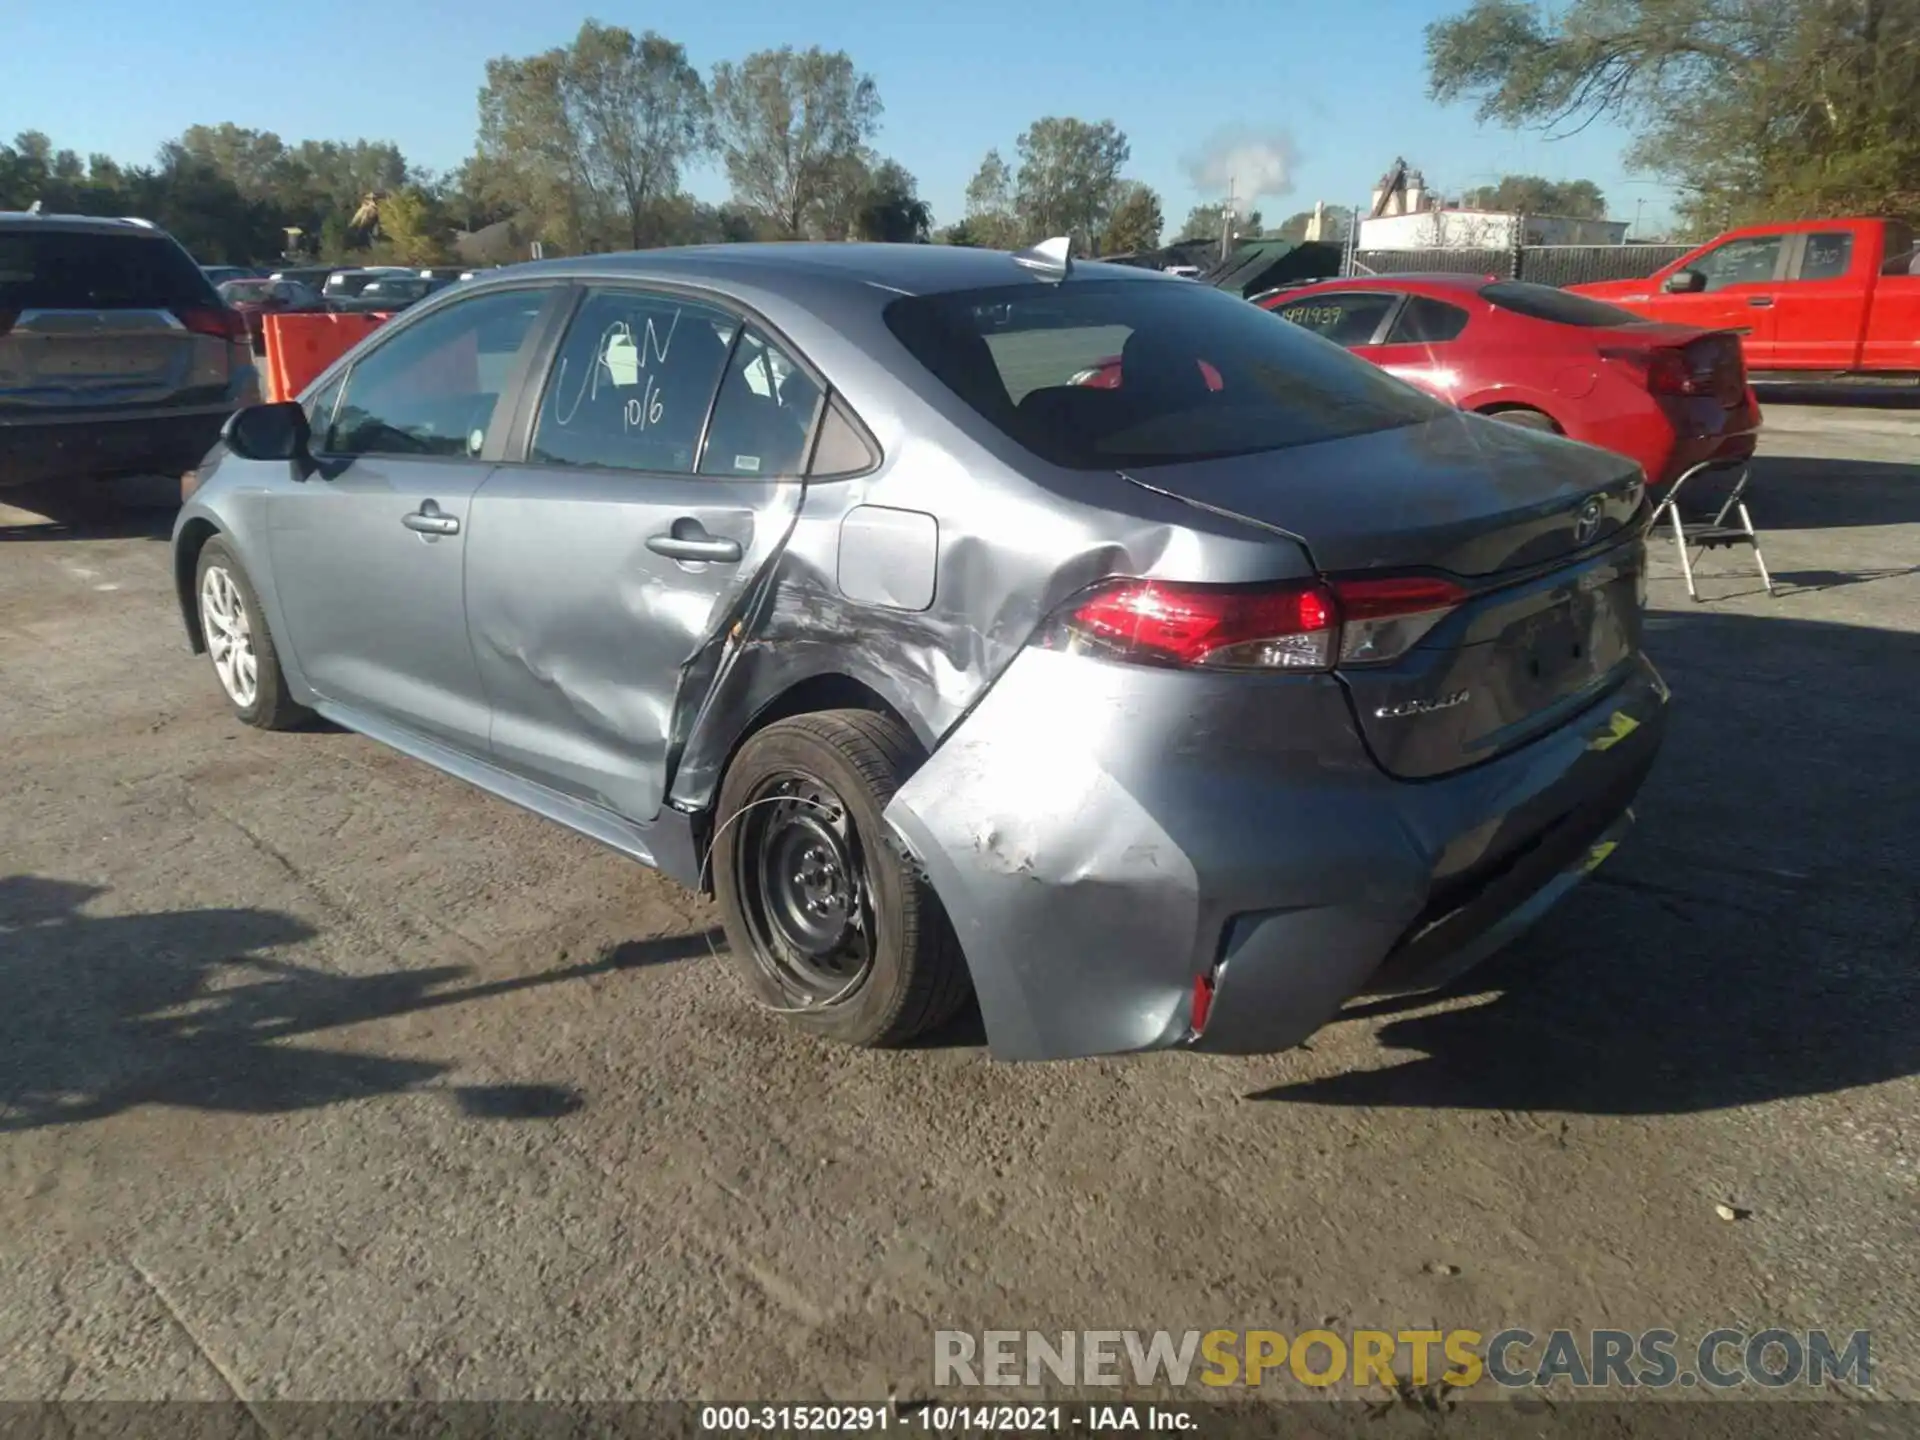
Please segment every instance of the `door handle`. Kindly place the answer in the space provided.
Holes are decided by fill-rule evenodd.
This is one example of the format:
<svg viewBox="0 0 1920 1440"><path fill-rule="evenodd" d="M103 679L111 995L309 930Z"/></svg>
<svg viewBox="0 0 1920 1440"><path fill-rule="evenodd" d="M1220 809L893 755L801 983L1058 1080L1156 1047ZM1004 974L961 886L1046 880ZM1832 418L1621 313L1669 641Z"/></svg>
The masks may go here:
<svg viewBox="0 0 1920 1440"><path fill-rule="evenodd" d="M711 536L697 520L683 519L675 522L669 533L650 536L646 542L648 548L656 554L682 561L739 562L744 551L737 540Z"/></svg>
<svg viewBox="0 0 1920 1440"><path fill-rule="evenodd" d="M1774 296L1751 296L1748 301L1748 305L1753 308L1771 308L1774 304Z"/></svg>
<svg viewBox="0 0 1920 1440"><path fill-rule="evenodd" d="M429 499L422 502L420 509L402 516L402 523L409 529L427 536L445 536L459 533L460 523L456 517L443 513L434 501Z"/></svg>

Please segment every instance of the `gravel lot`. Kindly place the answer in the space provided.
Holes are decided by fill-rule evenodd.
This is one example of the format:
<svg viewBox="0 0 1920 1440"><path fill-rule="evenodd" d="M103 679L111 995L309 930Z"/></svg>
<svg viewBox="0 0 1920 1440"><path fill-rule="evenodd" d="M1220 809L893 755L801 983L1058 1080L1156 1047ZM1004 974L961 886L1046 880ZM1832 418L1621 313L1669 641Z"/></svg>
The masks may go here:
<svg viewBox="0 0 1920 1440"><path fill-rule="evenodd" d="M1447 1327L1872 1327L1877 1391L1920 1400L1920 897L1920 769L1913 761L1920 642L1920 415L1773 408L1753 502L1781 594L1766 598L1741 555L1713 554L1695 606L1660 548L1653 643L1676 693L1676 726L1629 845L1534 935L1457 997L1356 1012L1292 1054L1249 1061L1178 1056L1025 1068L990 1063L967 1024L922 1051L875 1055L824 1049L752 1010L722 962L711 909L615 856L349 734L259 735L229 720L206 662L185 654L169 581L164 514L85 534L0 511L0 1395L12 1398L881 1397L926 1391L934 1328Z"/></svg>

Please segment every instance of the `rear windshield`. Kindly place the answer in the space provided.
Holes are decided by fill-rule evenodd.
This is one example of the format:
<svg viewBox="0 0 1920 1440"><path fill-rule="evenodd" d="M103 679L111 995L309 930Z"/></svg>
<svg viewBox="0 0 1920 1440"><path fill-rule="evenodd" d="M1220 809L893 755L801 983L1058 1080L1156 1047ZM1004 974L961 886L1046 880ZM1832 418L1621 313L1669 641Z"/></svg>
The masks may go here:
<svg viewBox="0 0 1920 1440"><path fill-rule="evenodd" d="M16 229L0 231L0 310L57 309L173 309L216 304L212 285L182 249L164 236L145 234L109 234L48 229L36 232Z"/></svg>
<svg viewBox="0 0 1920 1440"><path fill-rule="evenodd" d="M1618 307L1543 285L1514 281L1498 281L1481 288L1480 296L1503 309L1534 319L1589 328L1610 328L1648 323L1647 318Z"/></svg>
<svg viewBox="0 0 1920 1440"><path fill-rule="evenodd" d="M1446 407L1357 358L1235 296L1208 286L1157 280L1068 280L905 298L887 306L886 322L907 349L947 387L1006 434L1052 463L1079 469L1137 468L1276 450L1419 423L1446 412Z"/></svg>

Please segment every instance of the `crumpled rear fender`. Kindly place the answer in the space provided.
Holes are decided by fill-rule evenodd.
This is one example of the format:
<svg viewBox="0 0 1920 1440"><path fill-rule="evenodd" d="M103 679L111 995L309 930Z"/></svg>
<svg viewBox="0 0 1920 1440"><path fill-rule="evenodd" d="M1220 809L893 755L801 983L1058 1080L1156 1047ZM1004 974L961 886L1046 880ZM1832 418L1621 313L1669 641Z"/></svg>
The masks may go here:
<svg viewBox="0 0 1920 1440"><path fill-rule="evenodd" d="M1417 906L1425 884L1422 860L1387 806L1370 805L1352 820L1354 793L1379 794L1383 783L1356 740L1343 696L1329 676L1205 677L1033 650L1023 652L890 803L885 817L943 903L968 959L992 1051L1002 1059L1041 1060L1128 1052L1180 1044L1188 1036L1195 979L1217 959L1236 915L1295 908L1301 943L1268 1001L1283 1044L1318 1027L1358 984ZM1343 963L1326 949L1326 943L1353 951Z"/></svg>

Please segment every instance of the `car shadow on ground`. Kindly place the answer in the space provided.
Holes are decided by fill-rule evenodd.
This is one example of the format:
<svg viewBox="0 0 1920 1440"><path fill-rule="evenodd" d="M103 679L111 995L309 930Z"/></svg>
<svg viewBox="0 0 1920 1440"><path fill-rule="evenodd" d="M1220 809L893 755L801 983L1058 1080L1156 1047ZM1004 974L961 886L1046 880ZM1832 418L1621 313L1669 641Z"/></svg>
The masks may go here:
<svg viewBox="0 0 1920 1440"><path fill-rule="evenodd" d="M312 927L289 915L260 909L212 909L162 914L94 916L82 909L105 893L97 886L19 874L0 881L0 1133L96 1120L147 1104L239 1113L280 1113L426 1088L450 1090L462 1113L485 1119L538 1119L568 1114L585 1103L578 1091L547 1085L446 1086L444 1063L287 1042L335 1028L507 995L522 990L711 954L714 932L628 942L583 963L489 982L460 984L466 968L449 966L349 976L282 960L269 952L313 937Z"/></svg>
<svg viewBox="0 0 1920 1440"><path fill-rule="evenodd" d="M1911 878L1920 862L1920 768L1912 762L1913 677L1920 674L1920 634L1679 609L1653 615L1649 646L1674 688L1673 726L1660 762L1636 806L1639 824L1607 865L1512 949L1442 994L1353 1004L1342 1019L1376 1022L1385 1065L1262 1090L1249 1098L1309 1104L1551 1111L1609 1115L1682 1114L1834 1092L1920 1074L1920 893Z"/></svg>
<svg viewBox="0 0 1920 1440"><path fill-rule="evenodd" d="M1848 459L1828 459L1765 454L1751 461L1746 503L1763 545L1771 531L1893 526L1920 522L1920 464ZM1687 483L1681 506L1687 518L1709 518L1726 493L1720 476L1703 475Z"/></svg>

